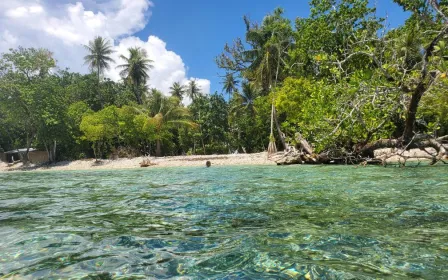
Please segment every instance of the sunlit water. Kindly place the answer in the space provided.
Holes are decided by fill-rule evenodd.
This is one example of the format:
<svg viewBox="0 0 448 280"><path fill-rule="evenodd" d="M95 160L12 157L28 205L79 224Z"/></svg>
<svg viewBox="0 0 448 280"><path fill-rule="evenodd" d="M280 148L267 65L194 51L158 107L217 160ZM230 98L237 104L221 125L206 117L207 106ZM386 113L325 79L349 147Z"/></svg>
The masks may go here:
<svg viewBox="0 0 448 280"><path fill-rule="evenodd" d="M38 172L0 173L0 278L32 279L297 279L448 279L448 167L395 168L338 166L308 166L270 167L161 168L118 171Z"/></svg>

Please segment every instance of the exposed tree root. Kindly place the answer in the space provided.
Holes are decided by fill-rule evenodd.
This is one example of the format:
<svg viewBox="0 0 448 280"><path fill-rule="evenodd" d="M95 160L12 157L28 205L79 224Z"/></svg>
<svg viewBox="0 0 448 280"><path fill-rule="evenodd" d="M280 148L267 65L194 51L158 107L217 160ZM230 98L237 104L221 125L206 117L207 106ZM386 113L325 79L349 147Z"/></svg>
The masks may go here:
<svg viewBox="0 0 448 280"><path fill-rule="evenodd" d="M417 162L418 166L421 161L430 161L431 165L441 162L448 165L448 149L442 141L448 140L447 136L441 137L436 139L427 135L414 135L411 141L405 145L403 139L382 139L360 146L356 146L353 152L333 150L327 151L319 154L315 154L312 148L305 139L302 138L300 134L296 134L296 139L299 146L293 147L286 151L274 154L268 157L279 165L302 164L357 164L361 166L365 166L369 164L386 165L393 161L401 166L405 166L408 161ZM390 148L390 150L380 155L375 155L375 151ZM419 149L425 153L413 154L408 151L412 149Z"/></svg>

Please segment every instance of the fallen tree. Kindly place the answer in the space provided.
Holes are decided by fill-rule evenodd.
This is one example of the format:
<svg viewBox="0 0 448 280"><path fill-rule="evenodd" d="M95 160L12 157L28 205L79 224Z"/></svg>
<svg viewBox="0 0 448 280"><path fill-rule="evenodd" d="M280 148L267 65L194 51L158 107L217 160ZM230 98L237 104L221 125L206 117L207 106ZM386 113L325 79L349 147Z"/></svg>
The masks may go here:
<svg viewBox="0 0 448 280"><path fill-rule="evenodd" d="M280 165L305 164L360 164L364 165L371 164L377 164L386 165L392 162L404 167L408 161L427 161L432 165L441 162L448 165L448 145L446 145L439 139L448 139L446 136L435 139L427 135L416 135L408 145L404 146L404 142L400 139L381 139L359 147L353 152L345 152L334 150L327 151L317 154L313 153L313 149L305 139L298 137L300 141L298 145L286 151L273 154L270 159ZM424 153L409 153L413 149L418 149ZM387 149L387 152L378 155L378 151Z"/></svg>

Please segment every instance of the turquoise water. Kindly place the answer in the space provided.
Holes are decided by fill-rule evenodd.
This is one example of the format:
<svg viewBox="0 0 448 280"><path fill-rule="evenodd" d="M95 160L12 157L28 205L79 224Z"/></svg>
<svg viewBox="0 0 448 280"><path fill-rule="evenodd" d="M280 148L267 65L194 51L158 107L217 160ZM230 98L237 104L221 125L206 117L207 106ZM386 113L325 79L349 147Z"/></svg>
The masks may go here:
<svg viewBox="0 0 448 280"><path fill-rule="evenodd" d="M162 168L115 171L101 171L0 173L0 278L31 279L225 279L448 279L448 167L399 168L328 166L256 167Z"/></svg>

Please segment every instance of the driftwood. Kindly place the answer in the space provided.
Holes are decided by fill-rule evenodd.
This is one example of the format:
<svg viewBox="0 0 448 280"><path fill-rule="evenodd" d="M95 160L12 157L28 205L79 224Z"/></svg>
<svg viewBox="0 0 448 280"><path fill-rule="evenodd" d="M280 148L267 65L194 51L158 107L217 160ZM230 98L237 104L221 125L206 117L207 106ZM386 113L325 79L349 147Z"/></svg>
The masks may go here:
<svg viewBox="0 0 448 280"><path fill-rule="evenodd" d="M286 146L289 148L283 152L275 153L274 155L270 155L269 159L277 163L277 165L307 164L327 163L330 161L327 154L323 153L318 155L314 154L314 151L311 145L304 139L300 133L296 133L295 137L297 144L299 147L298 151L295 147Z"/></svg>
<svg viewBox="0 0 448 280"><path fill-rule="evenodd" d="M141 163L140 161L140 167L147 167L155 165L154 163L150 163L152 162L148 159L144 159Z"/></svg>
<svg viewBox="0 0 448 280"><path fill-rule="evenodd" d="M358 164L362 166L369 164L378 164L387 165L391 159L395 160L400 166L405 166L407 161L411 160L419 162L422 160L429 161L431 165L441 162L448 164L448 149L442 142L448 139L447 135L436 139L427 135L417 134L405 145L403 139L381 139L367 144L355 146L352 152L331 150L316 155L311 145L302 137L300 133L296 133L296 141L300 147L300 151L294 149L283 152L277 153L268 158L280 165L303 164ZM389 151L381 156L375 155L375 150L389 148ZM412 149L418 149L423 152L418 155L407 152Z"/></svg>
<svg viewBox="0 0 448 280"><path fill-rule="evenodd" d="M296 133L296 135L295 135L297 143L301 143L300 144L303 150L310 155L313 155L314 153L313 149L309 143L304 139L300 133Z"/></svg>
<svg viewBox="0 0 448 280"><path fill-rule="evenodd" d="M277 165L284 165L301 164L303 163L301 155L302 154L295 151L292 151L290 152L285 153L281 152L277 153L271 156L269 159L277 163Z"/></svg>

